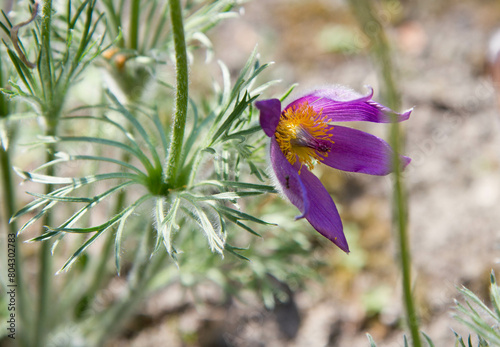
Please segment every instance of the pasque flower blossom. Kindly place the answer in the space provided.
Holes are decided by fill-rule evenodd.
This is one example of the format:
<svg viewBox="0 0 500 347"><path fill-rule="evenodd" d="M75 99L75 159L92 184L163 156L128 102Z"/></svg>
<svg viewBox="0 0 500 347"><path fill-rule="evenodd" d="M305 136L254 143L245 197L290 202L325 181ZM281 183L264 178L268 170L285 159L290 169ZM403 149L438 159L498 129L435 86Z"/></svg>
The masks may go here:
<svg viewBox="0 0 500 347"><path fill-rule="evenodd" d="M270 137L270 160L277 187L301 212L297 219L306 218L314 228L344 251L349 252L340 217L332 198L320 181L311 171L316 163L322 163L339 170L376 175L386 175L393 170L393 150L387 142L371 134L347 127L330 124L334 122L365 121L380 123L397 122L409 119L411 109L403 113L398 113L372 100L373 89L365 96L345 87L335 86L328 88L316 90L293 101L282 110L280 99L271 99L259 101L255 104L260 111L260 124L266 135ZM410 157L400 156L399 164L403 168L410 163Z"/></svg>

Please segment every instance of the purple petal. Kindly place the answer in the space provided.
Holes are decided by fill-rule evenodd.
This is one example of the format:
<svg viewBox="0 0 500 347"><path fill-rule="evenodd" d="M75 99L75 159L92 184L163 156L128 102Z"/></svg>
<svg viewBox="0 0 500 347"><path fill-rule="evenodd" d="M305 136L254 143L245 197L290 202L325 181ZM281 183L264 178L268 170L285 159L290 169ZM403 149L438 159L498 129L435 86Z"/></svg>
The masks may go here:
<svg viewBox="0 0 500 347"><path fill-rule="evenodd" d="M307 101L313 107L316 112L322 112L322 115L327 116L330 121L365 121L381 123L387 123L395 121L400 122L408 119L413 109L411 109L403 113L398 113L372 100L373 93L373 89L369 87L369 93L365 96L343 86L336 86L329 88L316 90L294 101L285 108L295 107Z"/></svg>
<svg viewBox="0 0 500 347"><path fill-rule="evenodd" d="M277 99L269 99L267 100L258 101L254 104L260 111L260 124L263 130L267 136L272 137L274 134L279 123L281 114L281 102Z"/></svg>
<svg viewBox="0 0 500 347"><path fill-rule="evenodd" d="M321 234L330 240L341 249L347 253L349 253L349 248L343 230L342 222L335 205L330 195L318 178L314 175L304 166L301 169L300 179L301 178L308 196L311 199L309 203L309 212L306 216L306 218L313 227Z"/></svg>
<svg viewBox="0 0 500 347"><path fill-rule="evenodd" d="M400 155L399 155L401 162L401 167L403 171L410 163L411 161L411 158L406 156Z"/></svg>
<svg viewBox="0 0 500 347"><path fill-rule="evenodd" d="M343 232L343 228L341 220L335 205L331 197L318 178L311 173L304 165L299 176L298 171L301 165L298 161L293 165L290 164L281 151L275 139L271 138L271 162L280 189L283 193L303 214L297 218L305 217L314 228L321 234L327 238L344 251L348 253L349 251L348 245Z"/></svg>
<svg viewBox="0 0 500 347"><path fill-rule="evenodd" d="M343 171L364 173L374 175L386 175L392 172L392 159L393 151L390 145L382 139L368 133L354 129L341 126L332 126L328 132L332 137L333 143L327 157L321 162L326 165ZM401 160L400 164L403 168L411 162L409 157L400 156Z"/></svg>
<svg viewBox="0 0 500 347"><path fill-rule="evenodd" d="M280 190L288 199L293 204L301 211L302 215L297 217L297 219L305 217L309 211L309 198L307 197L307 193L301 179L300 179L297 168L293 167L283 154L275 138L271 138L270 153L270 158L272 167L275 174L277 183Z"/></svg>

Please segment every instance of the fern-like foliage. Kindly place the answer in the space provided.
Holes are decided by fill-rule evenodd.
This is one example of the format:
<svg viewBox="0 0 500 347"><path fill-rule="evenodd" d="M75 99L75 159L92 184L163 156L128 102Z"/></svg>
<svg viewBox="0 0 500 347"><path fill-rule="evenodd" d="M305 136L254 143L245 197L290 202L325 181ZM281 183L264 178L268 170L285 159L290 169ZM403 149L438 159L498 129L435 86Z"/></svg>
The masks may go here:
<svg viewBox="0 0 500 347"><path fill-rule="evenodd" d="M464 296L465 300L464 304L457 302L456 309L458 313L455 317L461 323L475 332L478 336L478 347L489 346L500 346L500 289L493 271L490 276L490 296L492 308L488 307L475 293L464 287L460 289L460 293ZM461 347L466 347L462 337L457 335L457 344ZM471 339L469 335L467 347L472 346Z"/></svg>
<svg viewBox="0 0 500 347"><path fill-rule="evenodd" d="M120 248L127 221L144 203L153 206L153 220L157 233L156 249L163 245L173 258L177 253L173 236L186 222L191 221L205 234L209 246L212 251L223 254L224 250L240 256L237 252L238 248L230 245L226 242L228 226L232 224L256 235L248 223L269 224L240 210L238 199L273 192L274 188L262 183L266 175L261 165L264 161L264 140L251 105L261 91L270 84L252 87L256 77L268 66L259 64L254 52L233 85L224 85L207 115L201 116L194 103L190 103L194 122L183 149L180 174L175 186L168 185L163 181L165 160L169 146L169 141L157 109L145 107L126 107L110 91L106 92L109 104L75 109L60 121L74 124L71 128L87 131L91 125L82 126L82 121L107 130L102 136L81 135L77 133L67 136L45 136L40 139L41 144L56 143L58 148L64 148L71 144L77 144L76 148L91 147L104 154L75 154L59 151L55 159L30 172L17 170L24 179L57 187L49 194L30 193L36 198L16 213L12 221L28 214L33 216L21 227L20 233L62 203L76 205L75 211L58 226L46 226L46 232L30 241L45 241L49 239L56 239L55 245L68 234L89 234L88 238L63 265L61 271L68 269L81 254L102 235L108 231L115 233L115 260L120 269ZM142 191L133 198L126 206L100 224L92 226L82 226L83 217L100 208L104 202L123 191ZM79 177L50 176L43 173L48 167L64 165L69 163L94 167L106 167L107 171L102 173L92 173ZM225 83L229 83L230 78L227 70L221 62ZM101 109L101 115L81 114ZM122 160L124 152L128 156L126 161ZM253 182L244 181L254 176Z"/></svg>

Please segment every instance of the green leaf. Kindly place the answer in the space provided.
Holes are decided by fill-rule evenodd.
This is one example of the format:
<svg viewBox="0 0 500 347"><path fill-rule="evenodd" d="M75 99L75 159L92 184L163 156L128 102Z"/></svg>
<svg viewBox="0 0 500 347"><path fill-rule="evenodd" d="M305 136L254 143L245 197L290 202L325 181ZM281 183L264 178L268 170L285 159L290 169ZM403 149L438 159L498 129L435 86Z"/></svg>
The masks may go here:
<svg viewBox="0 0 500 347"><path fill-rule="evenodd" d="M20 217L26 214L31 213L35 210L39 208L41 206L47 203L47 200L43 199L37 199L27 204L22 208L18 211L10 218L9 223L11 223L16 220ZM58 189L50 193L50 195L55 196L63 196L69 193L76 188L74 187L65 187Z"/></svg>
<svg viewBox="0 0 500 347"><path fill-rule="evenodd" d="M212 223L209 216L207 214L208 212L201 208L197 202L190 200L188 196L185 195L181 197L193 207L189 210L188 215L196 222L207 237L208 241L211 251L215 251L218 253L223 254L224 247L225 241L225 237L222 233L222 230L217 230ZM214 211L216 216L220 215Z"/></svg>
<svg viewBox="0 0 500 347"><path fill-rule="evenodd" d="M137 145L132 147L119 141L112 140L95 137L85 136L51 136L49 137L43 137L41 138L44 143L71 142L75 142L92 143L115 147L126 151L130 153L136 157L144 166L148 172L154 171L153 165L150 162L148 158L143 151L139 149Z"/></svg>
<svg viewBox="0 0 500 347"><path fill-rule="evenodd" d="M222 99L220 103L221 105L225 105L229 104L231 95L231 78L229 70L225 64L220 60L217 60L218 63L222 73L223 85L222 95Z"/></svg>
<svg viewBox="0 0 500 347"><path fill-rule="evenodd" d="M262 130L262 128L258 125L251 128L247 129L223 136L222 141L227 141L235 139L242 141L245 139L245 136L250 135L254 133Z"/></svg>
<svg viewBox="0 0 500 347"><path fill-rule="evenodd" d="M240 259L247 261L250 261L250 259L244 256L236 251L247 250L246 248L241 248L232 246L227 243L225 245L225 250L232 254Z"/></svg>
<svg viewBox="0 0 500 347"><path fill-rule="evenodd" d="M160 120L157 110L155 108L155 112L153 114L153 119L155 126L159 133L163 148L164 150L165 156L165 158L168 153L169 144L168 141L167 136L163 128L163 125Z"/></svg>
<svg viewBox="0 0 500 347"><path fill-rule="evenodd" d="M250 91L252 95L261 96L259 95L270 87L281 82L281 80L272 80L261 85ZM272 63L271 63L266 66L268 66L272 65Z"/></svg>
<svg viewBox="0 0 500 347"><path fill-rule="evenodd" d="M202 152L206 152L211 154L214 155L216 154L216 150L215 149L210 147L207 147L203 149Z"/></svg>
<svg viewBox="0 0 500 347"><path fill-rule="evenodd" d="M252 229L246 225L237 220L230 220L233 222L238 226L249 232L254 235L259 237L263 237L258 233L256 232Z"/></svg>
<svg viewBox="0 0 500 347"><path fill-rule="evenodd" d="M149 45L149 47L153 48L158 47L158 43L163 34L164 37L167 30L165 30L165 26L168 21L167 17L168 15L169 7L167 2L165 2L162 9L158 12L160 15L157 21L156 20L157 24L156 29L149 33L153 33L151 41Z"/></svg>
<svg viewBox="0 0 500 347"><path fill-rule="evenodd" d="M68 26L68 30L70 30L74 28L77 21L80 17L81 14L87 5L89 1L90 0L85 0L87 1L83 1L78 7ZM70 18L68 15L68 19Z"/></svg>
<svg viewBox="0 0 500 347"><path fill-rule="evenodd" d="M37 95L36 90L37 92L37 85L34 78L32 74L32 70L29 69L26 65L8 45L2 40L7 48L7 52L19 76L28 90L31 95Z"/></svg>
<svg viewBox="0 0 500 347"><path fill-rule="evenodd" d="M19 235L31 225L35 222L41 218L52 208L59 202L57 201L50 201L48 204L46 199L38 199L30 203L16 213L11 217L10 221L16 220L18 218L23 215L31 212L43 205L46 204L42 210L30 219L19 229L17 234ZM64 187L51 193L55 195L60 195L62 196L72 191L75 187Z"/></svg>
<svg viewBox="0 0 500 347"><path fill-rule="evenodd" d="M376 344L372 337L369 333L366 333L366 335L370 343L370 347L376 347Z"/></svg>
<svg viewBox="0 0 500 347"><path fill-rule="evenodd" d="M155 33L154 32L152 28L152 24L155 23L155 13L156 15L158 9L157 7L158 3L155 1L151 1L153 2L149 2L149 9L147 13L144 18L144 28L142 31L143 36L141 40L140 39L141 45L139 49L140 52L145 52L149 49L148 48L147 44L151 36L151 33ZM146 9L147 5L143 7Z"/></svg>
<svg viewBox="0 0 500 347"><path fill-rule="evenodd" d="M257 68L249 77L246 81L242 81L240 88L244 88L248 86L256 77L268 67L273 64L271 63L267 63ZM260 95L255 95L254 98L256 98Z"/></svg>
<svg viewBox="0 0 500 347"><path fill-rule="evenodd" d="M245 64L240 73L238 78L235 82L232 92L232 100L240 91L244 83L244 79L251 67L253 62L254 62L257 55L257 47L255 47Z"/></svg>
<svg viewBox="0 0 500 347"><path fill-rule="evenodd" d="M180 196L184 197L184 195L189 195L189 199L193 201L204 201L215 200L213 201L222 200L234 200L245 197L250 196L260 195L263 193L255 190L250 192L228 192L218 193L210 195L196 195L185 193Z"/></svg>
<svg viewBox="0 0 500 347"><path fill-rule="evenodd" d="M53 237L58 235L62 233L59 231L49 231L37 237L27 240L27 242L35 242L44 241L52 238Z"/></svg>
<svg viewBox="0 0 500 347"><path fill-rule="evenodd" d="M127 211L121 218L118 225L115 237L114 249L115 251L115 263L117 274L119 277L121 268L120 259L120 248L122 239L123 231L125 227L126 221L127 221L129 217L135 211L135 207Z"/></svg>
<svg viewBox="0 0 500 347"><path fill-rule="evenodd" d="M80 247L76 250L73 254L65 263L60 270L57 271L56 274L59 274L63 272L68 271L69 269L83 252L107 230L108 229L104 229L98 232L97 232L91 237Z"/></svg>
<svg viewBox="0 0 500 347"><path fill-rule="evenodd" d="M252 97L249 97L246 91L241 101L237 103L230 115L227 118L225 122L221 125L212 138L211 142L209 146L212 146L223 133L229 130L233 123L243 112L247 107L249 105L256 99L256 96Z"/></svg>
<svg viewBox="0 0 500 347"><path fill-rule="evenodd" d="M432 340L428 335L423 332L420 333L424 336L424 337L426 341L429 346L430 347L435 347L435 346Z"/></svg>
<svg viewBox="0 0 500 347"><path fill-rule="evenodd" d="M149 150L152 155L154 160L157 167L161 167L161 162L157 152L150 140L150 137L144 128L136 118L126 109L110 91L106 91L107 95L112 101L112 102L116 104L120 113L133 125L136 130L141 136L145 142Z"/></svg>
<svg viewBox="0 0 500 347"><path fill-rule="evenodd" d="M177 197L171 205L166 216L164 217L163 205L164 203L162 199L157 199L156 204L156 211L157 225L159 229L159 233L161 234L164 245L168 253L175 261L177 260L175 254L176 252L172 244L172 238L175 231L179 230L179 226L176 224L176 220L177 214L180 204L180 198Z"/></svg>
<svg viewBox="0 0 500 347"><path fill-rule="evenodd" d="M89 198L73 197L59 196L55 196L48 194L43 194L31 192L27 192L27 194L31 195L38 198L44 199L50 201L67 202L71 202L86 203L93 202L93 199Z"/></svg>
<svg viewBox="0 0 500 347"><path fill-rule="evenodd" d="M1 12L4 19L7 23L8 27L8 29L6 25L1 22L0 21L0 25L3 29L7 35L8 36L10 36L10 30L13 26L8 17L5 13L3 9L2 8Z"/></svg>
<svg viewBox="0 0 500 347"><path fill-rule="evenodd" d="M496 316L494 312L489 309L479 297L478 297L471 291L465 287L461 287L460 291L466 298L470 300L491 316L494 320L499 320L499 317ZM471 311L475 313L473 314L478 317L480 316L470 305L468 301L466 299L466 303L468 304Z"/></svg>
<svg viewBox="0 0 500 347"><path fill-rule="evenodd" d="M187 18L185 24L185 29L188 34L194 32L204 32L215 26L219 22L224 19L238 17L238 14L234 12L227 12L232 9L234 2L233 0L221 0L202 7L194 13Z"/></svg>
<svg viewBox="0 0 500 347"><path fill-rule="evenodd" d="M252 161L248 160L247 162L250 167L250 173L256 176L259 181L264 182L264 180L263 176L266 177L268 177L266 173L261 169L258 168ZM272 193L276 193L279 191L273 190Z"/></svg>
<svg viewBox="0 0 500 347"><path fill-rule="evenodd" d="M129 211L134 209L140 205L145 201L153 197L153 194L146 194L141 197L137 200L131 205L124 209L106 222L99 225L93 227L81 228L69 228L65 227L53 228L52 230L56 231L60 231L68 233L83 233L100 232L112 226L121 220Z"/></svg>
<svg viewBox="0 0 500 347"><path fill-rule="evenodd" d="M140 176L142 176L145 180L147 176L139 169L135 166L121 160L106 157L89 155L74 155L62 152L55 153L57 159L51 162L46 163L41 166L36 170L42 169L55 164L72 161L83 160L113 163L136 172Z"/></svg>
<svg viewBox="0 0 500 347"><path fill-rule="evenodd" d="M253 190L265 192L270 193L277 193L277 192L274 187L266 185L257 184L244 182L230 181L217 181L221 184L226 187L240 188L243 189L253 189Z"/></svg>
<svg viewBox="0 0 500 347"><path fill-rule="evenodd" d="M182 157L179 166L184 167L186 161L189 153L191 153L191 150L201 132L205 127L204 125L198 125L199 119L198 111L196 105L193 100L189 97L189 105L193 112L193 118L192 123L193 121L192 129L183 147L182 152ZM193 158L194 156L197 154L193 154ZM203 123L207 120L205 119Z"/></svg>
<svg viewBox="0 0 500 347"><path fill-rule="evenodd" d="M216 208L223 214L227 216L232 216L238 219L251 221L259 224L268 225L275 225L277 224L266 222L264 221L252 216L237 210L232 209L221 205L218 205Z"/></svg>
<svg viewBox="0 0 500 347"><path fill-rule="evenodd" d="M500 324L500 288L496 283L496 278L493 269L490 275L490 296L492 304L496 314L496 319Z"/></svg>
<svg viewBox="0 0 500 347"><path fill-rule="evenodd" d="M134 184L134 182L128 181L111 188L100 194L94 197L91 202L86 205L76 212L69 218L63 223L58 228L65 228L70 227L73 225L82 217L94 207L98 205L102 201L109 196L118 191L130 185Z"/></svg>
<svg viewBox="0 0 500 347"><path fill-rule="evenodd" d="M298 85L298 83L294 83L296 84L292 84L290 87L279 99L282 102L287 98Z"/></svg>
<svg viewBox="0 0 500 347"><path fill-rule="evenodd" d="M115 179L128 179L133 181L137 183L141 183L138 175L130 173L118 172L99 174L76 178L77 177L63 177L43 175L43 174L32 173L15 168L14 169L19 176L26 180L38 183L47 184L53 184L57 185L62 184L67 185L71 185L76 188L93 183L104 180Z"/></svg>

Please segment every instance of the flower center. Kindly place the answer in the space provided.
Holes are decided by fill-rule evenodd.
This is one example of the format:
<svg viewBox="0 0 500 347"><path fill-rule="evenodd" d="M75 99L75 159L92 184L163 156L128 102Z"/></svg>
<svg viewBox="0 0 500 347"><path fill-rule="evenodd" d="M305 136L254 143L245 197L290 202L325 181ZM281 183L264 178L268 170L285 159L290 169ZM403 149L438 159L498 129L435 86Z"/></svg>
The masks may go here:
<svg viewBox="0 0 500 347"><path fill-rule="evenodd" d="M282 113L275 135L277 141L281 150L289 162L293 165L298 159L301 165L298 173L304 164L310 169L313 169L315 162L322 161L327 157L333 143L332 135L327 132L333 127L328 124L327 117L321 115L321 111L318 113L314 111L313 107L308 104L308 102L304 102L297 107L293 107L286 110Z"/></svg>

